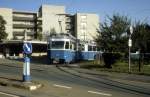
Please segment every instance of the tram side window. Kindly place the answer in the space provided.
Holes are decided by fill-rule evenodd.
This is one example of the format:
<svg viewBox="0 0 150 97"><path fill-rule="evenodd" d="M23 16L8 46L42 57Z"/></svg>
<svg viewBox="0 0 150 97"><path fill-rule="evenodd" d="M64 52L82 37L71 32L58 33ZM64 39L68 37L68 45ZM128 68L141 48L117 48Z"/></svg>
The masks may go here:
<svg viewBox="0 0 150 97"><path fill-rule="evenodd" d="M93 51L96 51L97 49L97 47L95 46L93 46Z"/></svg>
<svg viewBox="0 0 150 97"><path fill-rule="evenodd" d="M88 46L88 51L92 51L92 46Z"/></svg>
<svg viewBox="0 0 150 97"><path fill-rule="evenodd" d="M69 49L69 42L66 42L65 49Z"/></svg>
<svg viewBox="0 0 150 97"><path fill-rule="evenodd" d="M75 48L73 43L70 44L70 49L73 50L75 49L73 48Z"/></svg>

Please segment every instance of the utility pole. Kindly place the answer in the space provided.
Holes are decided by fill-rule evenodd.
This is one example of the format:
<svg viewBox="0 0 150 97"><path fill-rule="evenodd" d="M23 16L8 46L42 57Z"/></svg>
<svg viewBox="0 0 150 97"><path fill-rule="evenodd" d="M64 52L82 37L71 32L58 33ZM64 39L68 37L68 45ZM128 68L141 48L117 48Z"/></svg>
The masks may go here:
<svg viewBox="0 0 150 97"><path fill-rule="evenodd" d="M133 28L134 27L130 26L130 31L128 43L129 49L129 61L128 66L129 64L128 68L129 70L129 74L131 71L131 53L132 41L131 36L133 32Z"/></svg>

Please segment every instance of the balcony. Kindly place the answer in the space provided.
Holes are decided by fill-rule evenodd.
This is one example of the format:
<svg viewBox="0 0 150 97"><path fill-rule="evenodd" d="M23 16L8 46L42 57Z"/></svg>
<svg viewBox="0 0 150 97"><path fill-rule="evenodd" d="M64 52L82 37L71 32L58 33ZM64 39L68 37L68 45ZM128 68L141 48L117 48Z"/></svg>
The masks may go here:
<svg viewBox="0 0 150 97"><path fill-rule="evenodd" d="M33 24L29 24L31 25L25 24L13 24L13 28L34 28L36 26Z"/></svg>
<svg viewBox="0 0 150 97"><path fill-rule="evenodd" d="M38 17L37 19L38 21L42 21L42 17Z"/></svg>
<svg viewBox="0 0 150 97"><path fill-rule="evenodd" d="M42 26L42 22L40 21L41 22L37 22L37 28L41 28Z"/></svg>
<svg viewBox="0 0 150 97"><path fill-rule="evenodd" d="M13 16L13 21L35 21L36 19L37 18L27 17L21 17Z"/></svg>
<svg viewBox="0 0 150 97"><path fill-rule="evenodd" d="M15 36L24 36L24 31L14 31L13 34ZM27 32L27 36L32 36L36 33L32 31L33 32Z"/></svg>

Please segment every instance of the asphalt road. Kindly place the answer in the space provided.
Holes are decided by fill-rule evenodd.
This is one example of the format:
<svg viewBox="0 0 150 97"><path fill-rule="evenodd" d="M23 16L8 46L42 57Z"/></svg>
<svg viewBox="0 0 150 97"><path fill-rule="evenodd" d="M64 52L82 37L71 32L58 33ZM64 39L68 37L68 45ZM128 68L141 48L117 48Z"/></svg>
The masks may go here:
<svg viewBox="0 0 150 97"><path fill-rule="evenodd" d="M36 80L44 84L44 87L38 90L31 92L24 90L17 89L5 87L3 88L0 87L0 91L2 91L10 93L17 95L22 95L18 97L150 97L150 90L149 90L143 86L143 87L136 85L132 85L119 82L113 80L104 75L100 74L91 74L89 70L76 69L68 67L62 67L60 64L59 66L53 65L46 65L34 63L31 66L31 75L33 80ZM2 62L1 60L0 65L0 77L12 79L16 79L21 80L22 78L22 62L21 64L14 61L11 61L5 60ZM8 97L8 95L0 94L0 97Z"/></svg>

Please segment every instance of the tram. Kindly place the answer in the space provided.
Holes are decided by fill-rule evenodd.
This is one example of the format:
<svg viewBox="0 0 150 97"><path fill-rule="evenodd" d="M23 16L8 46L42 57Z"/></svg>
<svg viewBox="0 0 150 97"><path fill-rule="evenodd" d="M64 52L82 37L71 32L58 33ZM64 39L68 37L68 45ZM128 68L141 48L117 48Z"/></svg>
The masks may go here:
<svg viewBox="0 0 150 97"><path fill-rule="evenodd" d="M76 60L76 49L77 43L78 43L76 38L69 34L55 34L51 35L48 39L48 48L47 53L49 54L47 54L51 64L52 63L55 61L61 63L68 63L75 62Z"/></svg>

